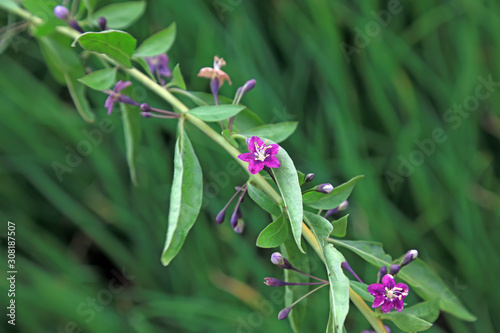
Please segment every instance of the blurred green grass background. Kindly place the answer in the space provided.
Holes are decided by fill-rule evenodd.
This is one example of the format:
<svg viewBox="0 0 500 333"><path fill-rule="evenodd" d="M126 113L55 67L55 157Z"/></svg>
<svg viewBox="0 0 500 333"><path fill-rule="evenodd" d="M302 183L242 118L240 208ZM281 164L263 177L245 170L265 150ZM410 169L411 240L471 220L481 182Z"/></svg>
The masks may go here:
<svg viewBox="0 0 500 333"><path fill-rule="evenodd" d="M128 30L140 41L174 21L178 26L177 42L169 53L172 65L179 63L190 90L208 91L208 81L195 76L200 67L210 66L214 55L224 56L234 86L225 86L221 93L232 97L237 87L252 77L259 83L242 101L266 121L300 121L298 130L284 145L301 171L316 173L316 181L338 184L358 174L367 175L356 188L350 200L348 238L383 241L385 250L396 258L412 247L419 250L421 258L432 265L479 320L467 324L443 313L429 332L499 332L500 294L496 285L500 273L499 240L500 197L499 192L500 86L493 86L488 96L462 113L447 111L457 104L472 103L481 77L500 82L500 4L495 1L450 1L428 2L401 0L399 12L379 24L373 13L389 9L385 1L260 1L217 0L149 1L145 15ZM234 234L227 223L216 228L213 218L233 192L233 187L245 181L245 172L224 173L231 160L193 128L188 129L203 167L206 186L203 210L182 251L169 267L162 267L159 260L166 231L176 123L145 119L138 165L140 186L136 189L129 180L119 111L108 117L103 106L105 94L88 92L98 121L87 125L78 115L65 88L58 85L48 73L37 44L26 32L20 33L0 57L0 216L5 236L7 220L16 222L18 279L17 284L17 328L2 323L10 332L143 332L290 332L288 322L276 320L282 298L262 283L264 276L281 277L281 271L268 262L272 250L256 249L254 240L270 219L247 199L243 205L246 230L242 236ZM68 149L75 149L86 138L84 131L98 130L102 119L111 119L113 127L81 162L59 181L52 167L53 161L64 163ZM310 298L303 332L322 332L326 326L328 294L324 289ZM345 252L353 268L369 283L374 282L377 270ZM354 307L346 321L349 333L370 328ZM413 161L413 171L389 186L387 171L397 175L402 160ZM445 137L429 155L416 142L430 142L436 129L443 129ZM137 87L134 98L159 106L164 104L150 92ZM359 47L347 60L341 45ZM312 261L313 272L324 277L324 270ZM3 26L11 18L0 11ZM102 300L94 308L91 299ZM119 280L122 272L130 278Z"/></svg>

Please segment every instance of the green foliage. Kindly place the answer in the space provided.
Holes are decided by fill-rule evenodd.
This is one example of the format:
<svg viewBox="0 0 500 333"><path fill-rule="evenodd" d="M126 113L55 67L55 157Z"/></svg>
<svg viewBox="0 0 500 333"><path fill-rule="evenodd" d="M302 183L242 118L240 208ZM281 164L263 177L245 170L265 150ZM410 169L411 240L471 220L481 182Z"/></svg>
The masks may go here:
<svg viewBox="0 0 500 333"><path fill-rule="evenodd" d="M335 188L331 193L327 194L322 193L314 191L309 191L303 194L303 200L304 204L312 208L319 209L332 209L338 206L349 197L356 184L363 176L357 176L345 183Z"/></svg>
<svg viewBox="0 0 500 333"><path fill-rule="evenodd" d="M104 69L98 70L84 76L77 80L95 90L104 90L110 88L116 81L116 68L106 68Z"/></svg>
<svg viewBox="0 0 500 333"><path fill-rule="evenodd" d="M255 186L249 181L247 183L248 189L248 193L254 202L258 204L259 206L270 214L274 216L280 216L281 212L279 207L276 202L275 202L263 192Z"/></svg>
<svg viewBox="0 0 500 333"><path fill-rule="evenodd" d="M134 185L137 186L139 185L137 175L136 158L137 160L138 151L140 148L141 134L142 130L141 125L141 117L136 108L132 106L127 104L121 103L120 105L122 113L122 117L126 152L126 156L131 180Z"/></svg>
<svg viewBox="0 0 500 333"><path fill-rule="evenodd" d="M248 137L255 136L263 137L273 141L279 143L287 139L296 130L298 123L296 122L282 122L284 123L272 124L268 124L245 130L241 132L241 134Z"/></svg>
<svg viewBox="0 0 500 333"><path fill-rule="evenodd" d="M139 19L143 14L146 8L146 1L133 1L131 2L124 2L111 4L104 7L98 10L92 14L92 21L94 25L97 25L97 20L101 17L105 17L107 21L107 25L112 29L121 29L129 27L133 23Z"/></svg>
<svg viewBox="0 0 500 333"><path fill-rule="evenodd" d="M186 85L180 69L180 64L177 64L172 71L172 80L170 84L174 86L178 87L184 90L186 90Z"/></svg>
<svg viewBox="0 0 500 333"><path fill-rule="evenodd" d="M196 107L196 108L190 110L189 113L194 116L202 120L210 122L221 121L229 118L234 116L243 110L245 106L229 104L220 105L216 106L213 105Z"/></svg>
<svg viewBox="0 0 500 333"><path fill-rule="evenodd" d="M271 223L264 229L262 231L257 238L256 245L262 248L272 248L280 246L287 238L289 234L288 222L286 214L282 213L276 220Z"/></svg>
<svg viewBox="0 0 500 333"><path fill-rule="evenodd" d="M176 34L176 24L172 23L169 27L154 34L145 40L137 49L134 54L135 57L150 57L165 53L169 51L173 44L175 40Z"/></svg>
<svg viewBox="0 0 500 333"><path fill-rule="evenodd" d="M131 67L131 57L134 52L136 45L136 40L129 34L125 32L116 30L108 30L101 32L89 32L79 35L72 44L73 47L78 42L85 50L104 54L115 60L120 64L126 67Z"/></svg>
<svg viewBox="0 0 500 333"><path fill-rule="evenodd" d="M347 229L347 224L348 216L350 215L345 215L345 216L337 220L332 221L333 229L331 235L337 237L343 237L346 235Z"/></svg>
<svg viewBox="0 0 500 333"><path fill-rule="evenodd" d="M177 254L185 241L188 233L195 222L200 210L202 202L202 177L201 168L190 141L182 125L179 128L179 136L176 144L174 160L174 178L172 182L170 206L168 221L168 227L165 245L161 259L163 265L168 265Z"/></svg>

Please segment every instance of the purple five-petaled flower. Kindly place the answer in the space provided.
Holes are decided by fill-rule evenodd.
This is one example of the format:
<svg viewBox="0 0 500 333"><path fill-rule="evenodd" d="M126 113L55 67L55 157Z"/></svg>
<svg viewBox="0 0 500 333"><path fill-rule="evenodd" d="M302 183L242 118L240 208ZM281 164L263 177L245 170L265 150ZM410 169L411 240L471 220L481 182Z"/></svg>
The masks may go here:
<svg viewBox="0 0 500 333"><path fill-rule="evenodd" d="M368 292L375 297L372 308L381 307L381 309L384 313L388 313L394 308L399 312L403 310L404 304L403 300L408 294L409 289L407 285L403 283L396 284L394 278L391 274L386 274L382 279L382 283L371 284L367 288Z"/></svg>
<svg viewBox="0 0 500 333"><path fill-rule="evenodd" d="M165 81L161 78L164 77L168 78L172 75L171 71L168 66L169 62L169 57L165 54L161 54L156 56L150 57L146 57L145 59L148 64L150 71L153 75L156 74L161 84L164 85Z"/></svg>
<svg viewBox="0 0 500 333"><path fill-rule="evenodd" d="M279 168L280 164L279 160L274 156L279 152L280 146L276 144L267 145L267 139L264 143L258 136L254 136L247 140L248 149L251 152L247 153L241 154L237 157L242 161L249 162L248 168L251 174L256 174L262 170L265 166L271 168Z"/></svg>
<svg viewBox="0 0 500 333"><path fill-rule="evenodd" d="M113 107L116 102L119 102L137 106L140 106L140 104L136 102L130 97L126 95L121 94L121 91L133 84L129 81L123 81L121 80L117 82L112 91L106 91L109 95L105 102L104 106L107 108L108 115L112 113Z"/></svg>

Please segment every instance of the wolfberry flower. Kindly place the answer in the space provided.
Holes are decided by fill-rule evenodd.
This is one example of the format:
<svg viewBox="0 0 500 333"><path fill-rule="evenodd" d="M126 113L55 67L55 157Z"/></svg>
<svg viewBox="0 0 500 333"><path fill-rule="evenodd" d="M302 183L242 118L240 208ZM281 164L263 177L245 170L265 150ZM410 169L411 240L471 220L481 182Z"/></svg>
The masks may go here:
<svg viewBox="0 0 500 333"><path fill-rule="evenodd" d="M279 152L280 146L276 144L267 145L267 139L265 143L258 136L254 136L247 140L248 149L251 152L247 153L241 154L237 157L242 161L249 162L248 168L251 174L256 174L262 170L265 166L271 168L279 168L280 164L279 160L274 156Z"/></svg>

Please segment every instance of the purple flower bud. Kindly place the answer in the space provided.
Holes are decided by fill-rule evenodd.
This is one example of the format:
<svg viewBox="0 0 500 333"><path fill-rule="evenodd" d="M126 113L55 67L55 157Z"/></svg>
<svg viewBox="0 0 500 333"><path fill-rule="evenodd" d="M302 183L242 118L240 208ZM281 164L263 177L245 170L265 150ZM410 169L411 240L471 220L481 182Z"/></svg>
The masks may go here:
<svg viewBox="0 0 500 333"><path fill-rule="evenodd" d="M379 270L377 279L377 283L379 283L381 278L387 274L387 270L388 271L386 266L382 266Z"/></svg>
<svg viewBox="0 0 500 333"><path fill-rule="evenodd" d="M226 207L222 209L217 215L215 220L217 224L218 225L219 225L224 222L226 211Z"/></svg>
<svg viewBox="0 0 500 333"><path fill-rule="evenodd" d="M141 112L140 115L145 118L148 118L153 116L152 113L148 112Z"/></svg>
<svg viewBox="0 0 500 333"><path fill-rule="evenodd" d="M391 266L389 272L392 276L394 276L398 274L401 268L401 266L396 264L392 265Z"/></svg>
<svg viewBox="0 0 500 333"><path fill-rule="evenodd" d="M403 267L409 264L410 263L418 257L418 251L414 249L412 249L407 252L401 264L401 267Z"/></svg>
<svg viewBox="0 0 500 333"><path fill-rule="evenodd" d="M245 225L243 220L238 218L236 226L233 226L233 230L237 233L240 234L243 232L244 228Z"/></svg>
<svg viewBox="0 0 500 333"><path fill-rule="evenodd" d="M343 202L338 206L332 209L328 210L326 214L325 213L325 218L337 213L346 209L348 209L347 208L349 204L347 200L346 200Z"/></svg>
<svg viewBox="0 0 500 333"><path fill-rule="evenodd" d="M120 94L117 99L117 101L123 103L135 106L139 106L142 105L131 98L131 97L126 95L122 95Z"/></svg>
<svg viewBox="0 0 500 333"><path fill-rule="evenodd" d="M266 277L265 280L264 284L265 284L271 287L281 287L286 285L288 284L284 281L274 278L270 277Z"/></svg>
<svg viewBox="0 0 500 333"><path fill-rule="evenodd" d="M346 200L342 202L338 207L339 211L343 211L347 209L349 205L349 202Z"/></svg>
<svg viewBox="0 0 500 333"><path fill-rule="evenodd" d="M279 312L278 316L278 320L282 320L286 318L287 318L287 317L292 309L293 308L288 307L283 309Z"/></svg>
<svg viewBox="0 0 500 333"><path fill-rule="evenodd" d="M315 189L316 191L322 193L327 194L331 193L334 189L333 185L332 185L329 183L319 184Z"/></svg>
<svg viewBox="0 0 500 333"><path fill-rule="evenodd" d="M346 261L345 261L341 263L341 267L345 270L351 273L360 283L364 283L354 271L350 266L348 262Z"/></svg>
<svg viewBox="0 0 500 333"><path fill-rule="evenodd" d="M102 30L107 30L106 23L107 25L107 21L105 17L102 16L98 18L97 22L99 26L101 29Z"/></svg>
<svg viewBox="0 0 500 333"><path fill-rule="evenodd" d="M281 253L277 252L274 252L271 256L271 262L276 265L283 269L292 269L293 267L289 261L285 258L283 257Z"/></svg>
<svg viewBox="0 0 500 333"><path fill-rule="evenodd" d="M250 79L252 80L248 80L242 87L241 94L242 95L248 92L255 87L256 83L256 80L254 79Z"/></svg>
<svg viewBox="0 0 500 333"><path fill-rule="evenodd" d="M60 19L61 20L66 20L69 16L69 11L66 7L59 5L55 7L53 11L56 17Z"/></svg>
<svg viewBox="0 0 500 333"><path fill-rule="evenodd" d="M314 179L315 175L314 173L310 173L306 175L304 179L304 183L306 183L310 182Z"/></svg>
<svg viewBox="0 0 500 333"><path fill-rule="evenodd" d="M141 111L147 112L152 110L151 109L150 105L146 103L142 103L140 106Z"/></svg>

